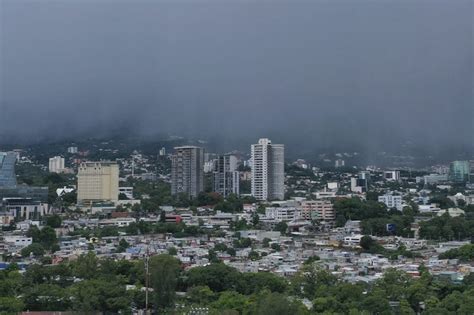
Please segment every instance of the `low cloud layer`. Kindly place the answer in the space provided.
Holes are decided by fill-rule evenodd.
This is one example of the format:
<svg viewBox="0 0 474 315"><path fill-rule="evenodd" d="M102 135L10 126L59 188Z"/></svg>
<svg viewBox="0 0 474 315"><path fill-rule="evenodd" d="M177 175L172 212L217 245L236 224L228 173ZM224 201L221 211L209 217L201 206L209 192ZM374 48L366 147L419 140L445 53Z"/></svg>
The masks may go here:
<svg viewBox="0 0 474 315"><path fill-rule="evenodd" d="M165 133L206 138L225 143L253 140L263 135L298 147L358 147L373 150L396 146L409 142L432 148L451 145L471 150L474 143L473 50L474 4L470 0L436 1L338 1L109 1L103 0L91 1L1 0L0 6L0 136L3 141L70 137L83 134L104 134L130 130L144 134Z"/></svg>

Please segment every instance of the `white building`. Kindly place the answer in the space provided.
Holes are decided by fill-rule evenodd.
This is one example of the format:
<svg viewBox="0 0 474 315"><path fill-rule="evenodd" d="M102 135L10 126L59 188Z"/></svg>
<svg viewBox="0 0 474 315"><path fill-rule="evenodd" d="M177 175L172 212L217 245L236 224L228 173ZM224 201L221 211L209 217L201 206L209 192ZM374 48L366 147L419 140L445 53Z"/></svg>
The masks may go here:
<svg viewBox="0 0 474 315"><path fill-rule="evenodd" d="M441 210L437 204L432 203L432 204L423 205L419 205L418 208L420 213L437 213Z"/></svg>
<svg viewBox="0 0 474 315"><path fill-rule="evenodd" d="M426 175L422 177L416 177L416 183L422 183L426 185L431 184L435 184L445 182L449 181L448 180L448 175L446 174L429 174L431 175Z"/></svg>
<svg viewBox="0 0 474 315"><path fill-rule="evenodd" d="M384 171L384 179L388 181L399 181L400 179L400 171L394 170L390 171Z"/></svg>
<svg viewBox="0 0 474 315"><path fill-rule="evenodd" d="M133 199L133 187L119 187L119 194L123 194L129 199Z"/></svg>
<svg viewBox="0 0 474 315"><path fill-rule="evenodd" d="M54 173L60 173L64 172L65 166L65 160L63 157L59 156L56 156L49 159L49 172Z"/></svg>
<svg viewBox="0 0 474 315"><path fill-rule="evenodd" d="M398 195L395 195L391 193L387 193L387 194L379 196L378 198L378 202L384 203L389 209L394 208L395 208L400 211L404 210L403 209L402 200L402 196Z"/></svg>
<svg viewBox="0 0 474 315"><path fill-rule="evenodd" d="M291 221L299 218L300 216L300 212L297 208L293 207L269 207L265 209L265 217L271 219L273 219L279 221Z"/></svg>
<svg viewBox="0 0 474 315"><path fill-rule="evenodd" d="M70 146L72 147L68 147L67 152L71 154L75 154L78 153L78 148L75 146Z"/></svg>
<svg viewBox="0 0 474 315"><path fill-rule="evenodd" d="M0 206L2 206L4 211L10 216L13 216L17 221L28 220L33 220L37 221L42 217L50 213L50 208L48 204L37 201L30 198L12 197L3 198Z"/></svg>
<svg viewBox="0 0 474 315"><path fill-rule="evenodd" d="M159 151L159 156L166 156L166 151L165 147L162 147Z"/></svg>
<svg viewBox="0 0 474 315"><path fill-rule="evenodd" d="M12 245L20 247L25 247L31 245L33 241L31 237L22 236L18 235L10 235L4 237L4 242L9 245Z"/></svg>
<svg viewBox="0 0 474 315"><path fill-rule="evenodd" d="M341 159L336 159L335 162L335 168L337 168L344 167L345 165L345 160Z"/></svg>
<svg viewBox="0 0 474 315"><path fill-rule="evenodd" d="M252 175L251 186L252 196L259 200L284 200L284 145L280 144L272 144L270 140L265 138L263 139L259 139L258 144L251 145L252 167Z"/></svg>

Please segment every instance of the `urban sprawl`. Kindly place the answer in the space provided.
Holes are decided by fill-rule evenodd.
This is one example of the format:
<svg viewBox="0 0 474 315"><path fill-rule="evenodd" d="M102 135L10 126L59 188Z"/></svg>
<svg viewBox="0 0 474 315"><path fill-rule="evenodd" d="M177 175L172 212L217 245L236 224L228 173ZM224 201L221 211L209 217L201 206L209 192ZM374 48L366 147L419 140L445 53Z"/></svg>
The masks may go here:
<svg viewBox="0 0 474 315"><path fill-rule="evenodd" d="M218 154L207 152L205 144L159 147L145 151L139 149L121 150L121 143L104 141L90 142L87 147L72 143L44 152L36 147L3 150L0 154L0 313L63 312L125 314L474 314L474 161L452 161L422 168L362 166L350 165L349 160L355 153L338 153L325 157L325 167L299 159L292 161L285 159L285 146L263 138L250 145L249 151Z"/></svg>

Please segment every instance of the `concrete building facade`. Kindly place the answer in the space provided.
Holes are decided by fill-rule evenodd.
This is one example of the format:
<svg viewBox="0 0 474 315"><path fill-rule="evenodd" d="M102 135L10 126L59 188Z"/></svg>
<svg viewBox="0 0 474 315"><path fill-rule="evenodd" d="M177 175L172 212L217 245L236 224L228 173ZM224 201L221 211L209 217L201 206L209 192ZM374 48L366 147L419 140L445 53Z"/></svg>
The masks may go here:
<svg viewBox="0 0 474 315"><path fill-rule="evenodd" d="M254 197L259 200L284 200L284 145L280 144L272 144L269 139L260 139L257 144L253 144L251 147L252 165L252 171L251 190Z"/></svg>
<svg viewBox="0 0 474 315"><path fill-rule="evenodd" d="M49 172L52 173L60 173L64 172L65 166L65 160L63 157L59 156L54 156L56 157L49 158Z"/></svg>
<svg viewBox="0 0 474 315"><path fill-rule="evenodd" d="M175 151L172 157L171 180L171 191L173 195L184 193L191 197L197 197L198 194L204 190L204 148L193 146L183 146L181 147L175 147Z"/></svg>
<svg viewBox="0 0 474 315"><path fill-rule="evenodd" d="M104 161L99 162L84 162L79 165L78 172L78 178L77 195L78 203L83 203L102 201L108 201L117 202L119 193L119 168L117 162Z"/></svg>
<svg viewBox="0 0 474 315"><path fill-rule="evenodd" d="M301 206L301 218L307 220L317 220L330 221L335 220L336 214L332 203L328 200L305 200L307 201L302 201Z"/></svg>
<svg viewBox="0 0 474 315"><path fill-rule="evenodd" d="M378 202L384 203L387 207L388 209L395 208L400 211L404 210L403 209L402 202L402 196L389 193L385 194L378 197Z"/></svg>
<svg viewBox="0 0 474 315"><path fill-rule="evenodd" d="M219 155L216 160L213 177L213 181L214 191L220 194L225 198L230 194L234 194L239 195L239 186L240 178L238 170L237 172L238 163L236 156L232 155Z"/></svg>

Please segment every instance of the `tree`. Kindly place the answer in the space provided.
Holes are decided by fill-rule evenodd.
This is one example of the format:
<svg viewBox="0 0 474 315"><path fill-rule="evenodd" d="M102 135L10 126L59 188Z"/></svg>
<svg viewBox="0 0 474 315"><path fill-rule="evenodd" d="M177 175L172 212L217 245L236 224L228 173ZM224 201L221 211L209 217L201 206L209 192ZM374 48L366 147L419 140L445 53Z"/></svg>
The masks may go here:
<svg viewBox="0 0 474 315"><path fill-rule="evenodd" d="M375 242L370 236L366 235L365 235L361 238L360 243L360 245L363 250L368 251L374 246Z"/></svg>
<svg viewBox="0 0 474 315"><path fill-rule="evenodd" d="M52 228L57 228L61 227L62 220L60 216L56 214L54 214L54 215L46 217L46 225Z"/></svg>
<svg viewBox="0 0 474 315"><path fill-rule="evenodd" d="M293 314L295 315L304 314L304 306L300 303L295 300L290 301L287 296L279 293L264 293L263 298L258 299L257 310L256 314L261 315L284 315Z"/></svg>
<svg viewBox="0 0 474 315"><path fill-rule="evenodd" d="M247 308L249 303L249 298L244 295L238 293L234 291L224 291L219 297L217 301L212 304L212 308L217 309L219 314L223 314L230 310L236 311L236 314L244 314L244 312Z"/></svg>
<svg viewBox="0 0 474 315"><path fill-rule="evenodd" d="M268 238L265 237L262 241L262 246L265 248L269 247L269 243L272 241L270 240L272 239Z"/></svg>
<svg viewBox="0 0 474 315"><path fill-rule="evenodd" d="M116 252L120 253L125 252L128 247L130 247L130 245L123 237L121 240L120 238L119 245L117 247Z"/></svg>
<svg viewBox="0 0 474 315"><path fill-rule="evenodd" d="M21 312L24 308L24 304L22 300L15 297L0 297L0 314L17 314Z"/></svg>
<svg viewBox="0 0 474 315"><path fill-rule="evenodd" d="M205 286L196 286L190 288L187 293L187 297L190 302L203 305L207 305L215 299L216 295L209 287Z"/></svg>
<svg viewBox="0 0 474 315"><path fill-rule="evenodd" d="M197 267L193 268L188 272L187 277L187 282L188 286L208 286L212 291L217 292L221 292L227 290L234 290L240 286L242 279L241 274L234 268L228 266L222 263L216 263L208 266L202 267Z"/></svg>
<svg viewBox="0 0 474 315"><path fill-rule="evenodd" d="M93 252L89 252L86 254L84 254L78 257L77 260L72 263L72 268L75 275L76 276L83 279L90 279L95 278L98 274L98 266L99 260Z"/></svg>
<svg viewBox="0 0 474 315"><path fill-rule="evenodd" d="M276 243L272 243L271 246L272 249L276 251L280 251L281 250L281 246L280 245Z"/></svg>
<svg viewBox="0 0 474 315"><path fill-rule="evenodd" d="M125 287L121 282L98 279L91 279L78 282L73 285L69 288L68 296L70 296L72 301L72 309L84 313L90 313L96 311L115 313L128 311L132 299L125 289Z"/></svg>
<svg viewBox="0 0 474 315"><path fill-rule="evenodd" d="M56 284L42 283L44 284L35 285L26 289L23 299L25 303L25 308L32 311L54 311L67 310L70 306L70 301L71 301L67 295L67 290Z"/></svg>
<svg viewBox="0 0 474 315"><path fill-rule="evenodd" d="M21 254L23 257L27 257L30 256L31 252L34 256L42 256L44 253L45 252L43 247L41 244L37 243L33 243L30 245L25 247L21 250Z"/></svg>
<svg viewBox="0 0 474 315"><path fill-rule="evenodd" d="M286 222L280 221L282 222L277 223L274 229L276 231L278 231L282 233L282 234L286 234L287 230L288 230L288 226Z"/></svg>
<svg viewBox="0 0 474 315"><path fill-rule="evenodd" d="M288 286L287 281L283 278L269 272L260 272L256 273L242 273L243 280L241 286L238 290L239 292L247 295L260 292L265 289L274 292L284 293Z"/></svg>
<svg viewBox="0 0 474 315"><path fill-rule="evenodd" d="M260 256L258 252L252 250L252 252L251 250L248 256L249 259L255 261L255 260L259 260L260 258Z"/></svg>
<svg viewBox="0 0 474 315"><path fill-rule="evenodd" d="M306 265L312 265L315 261L319 261L320 259L320 257L316 255L312 256L306 259L307 260L303 263Z"/></svg>
<svg viewBox="0 0 474 315"><path fill-rule="evenodd" d="M41 229L39 237L40 237L39 241L43 246L43 247L47 249L51 249L52 246L57 243L57 238L55 230L51 227L50 226L46 226Z"/></svg>
<svg viewBox="0 0 474 315"><path fill-rule="evenodd" d="M160 255L151 257L150 260L149 265L151 284L154 290L155 307L159 309L163 309L173 305L175 298L175 292L177 285L177 281L181 266L179 260L169 255L162 254Z"/></svg>
<svg viewBox="0 0 474 315"><path fill-rule="evenodd" d="M178 252L176 248L174 247L170 247L168 250L168 254L172 256L176 256Z"/></svg>

